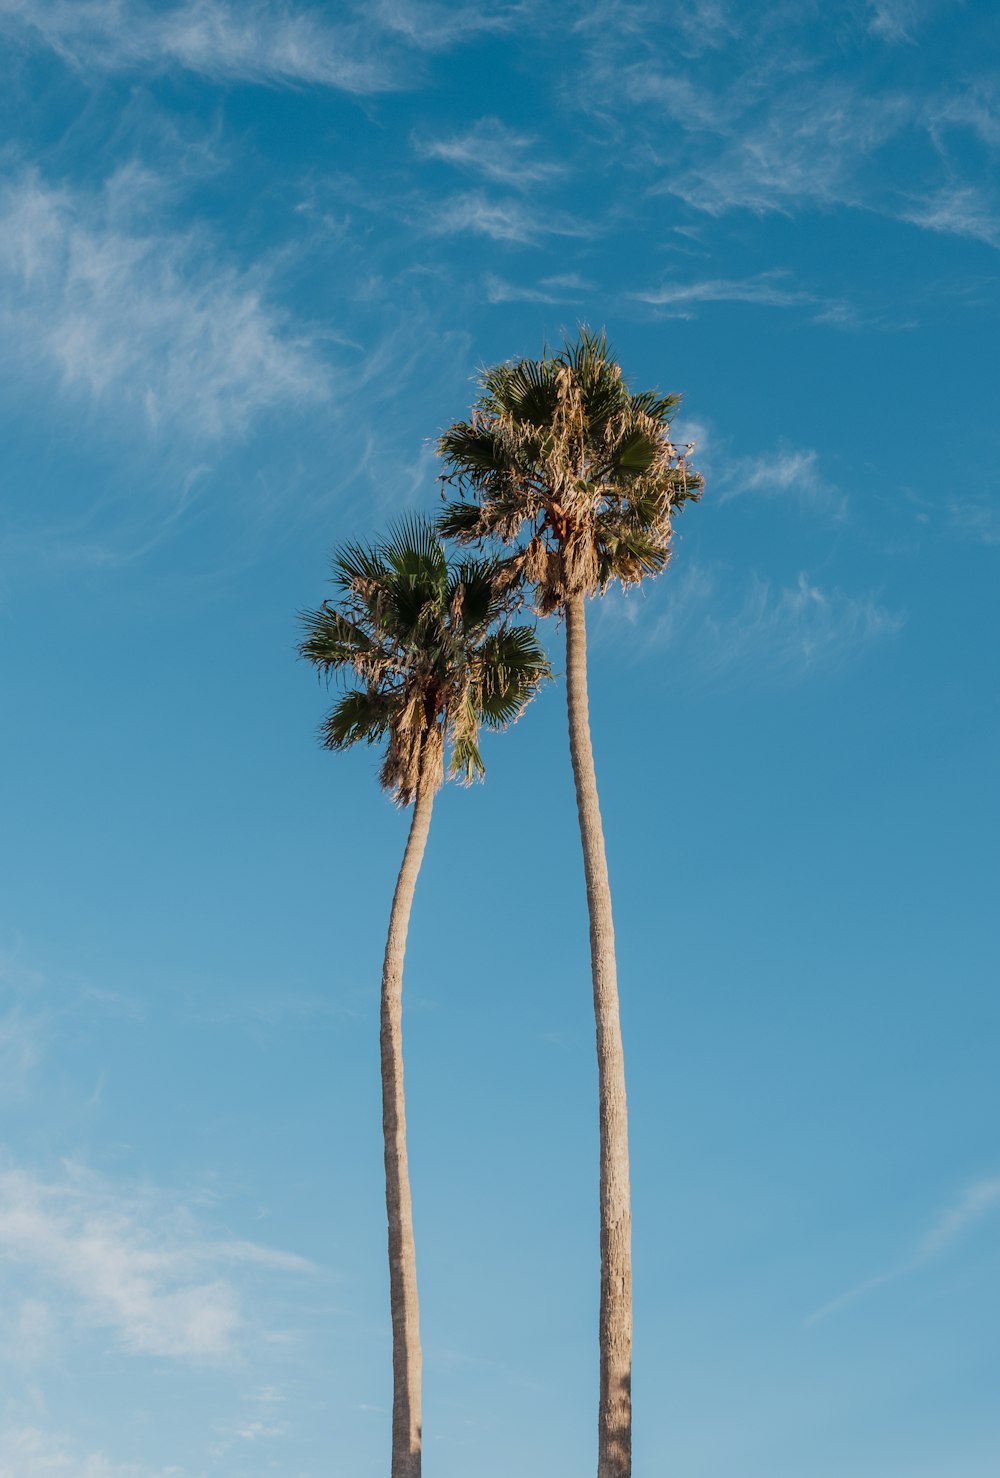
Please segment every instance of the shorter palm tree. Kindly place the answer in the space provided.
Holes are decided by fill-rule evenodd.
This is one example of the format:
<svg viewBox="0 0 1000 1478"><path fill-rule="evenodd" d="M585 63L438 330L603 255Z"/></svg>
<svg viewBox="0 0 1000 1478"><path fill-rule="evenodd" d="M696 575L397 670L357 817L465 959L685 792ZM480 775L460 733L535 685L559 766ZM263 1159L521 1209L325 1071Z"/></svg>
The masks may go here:
<svg viewBox="0 0 1000 1478"><path fill-rule="evenodd" d="M514 723L551 671L532 628L510 622L515 605L503 560L469 559L451 564L432 523L412 518L372 546L348 545L333 558L333 577L339 599L302 614L306 633L299 650L325 677L344 679L344 690L321 726L321 742L330 749L386 742L380 784L401 805L413 804L413 816L391 907L381 986L381 1071L393 1354L392 1478L419 1478L421 1467L421 1363L415 1252L407 1157L402 1048L402 971L412 899L427 840L434 797L443 779L446 747L450 747L449 773L467 783L485 774L477 738L480 726L499 731Z"/></svg>

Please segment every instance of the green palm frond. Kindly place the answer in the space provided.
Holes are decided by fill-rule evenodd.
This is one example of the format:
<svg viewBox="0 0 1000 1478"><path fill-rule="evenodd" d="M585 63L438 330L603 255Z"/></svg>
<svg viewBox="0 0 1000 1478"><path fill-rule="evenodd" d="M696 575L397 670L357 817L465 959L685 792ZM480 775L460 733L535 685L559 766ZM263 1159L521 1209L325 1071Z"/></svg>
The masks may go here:
<svg viewBox="0 0 1000 1478"><path fill-rule="evenodd" d="M449 773L462 784L470 784L485 776L485 767L474 734L464 733L455 739L452 745Z"/></svg>
<svg viewBox="0 0 1000 1478"><path fill-rule="evenodd" d="M340 612L325 604L319 610L300 612L300 619L306 630L306 635L299 647L300 654L313 662L321 672L327 674L334 670L385 655L372 637Z"/></svg>
<svg viewBox="0 0 1000 1478"><path fill-rule="evenodd" d="M526 706L552 674L550 665L534 631L527 626L514 626L492 633L482 644L477 655L476 680L476 703L482 723L493 729L503 729L515 722Z"/></svg>
<svg viewBox="0 0 1000 1478"><path fill-rule="evenodd" d="M391 694L352 689L344 694L323 721L320 731L322 744L328 748L341 750L360 742L371 744L379 741L386 735L392 716Z"/></svg>
<svg viewBox="0 0 1000 1478"><path fill-rule="evenodd" d="M369 548L356 544L344 545L333 560L333 583L342 590L352 589L358 580L376 581L384 577L386 570L379 545Z"/></svg>
<svg viewBox="0 0 1000 1478"><path fill-rule="evenodd" d="M464 542L480 535L481 508L476 502L455 501L447 504L437 522L438 532L443 539L451 539Z"/></svg>
<svg viewBox="0 0 1000 1478"><path fill-rule="evenodd" d="M425 518L410 516L397 523L378 547L384 565L403 580L411 580L414 588L442 591L447 581L447 564L444 550L434 525Z"/></svg>

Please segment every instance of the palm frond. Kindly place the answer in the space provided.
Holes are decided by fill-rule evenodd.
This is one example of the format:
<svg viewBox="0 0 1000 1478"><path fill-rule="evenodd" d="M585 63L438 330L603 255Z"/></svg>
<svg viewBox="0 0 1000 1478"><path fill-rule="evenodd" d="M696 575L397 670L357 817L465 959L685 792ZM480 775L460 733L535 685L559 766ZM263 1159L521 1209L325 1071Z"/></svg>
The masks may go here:
<svg viewBox="0 0 1000 1478"><path fill-rule="evenodd" d="M385 575L385 565L378 546L370 547L352 543L342 547L335 556L332 563L333 575L333 583L342 590L351 590L357 581L377 581Z"/></svg>
<svg viewBox="0 0 1000 1478"><path fill-rule="evenodd" d="M399 574L439 581L446 570L445 554L433 520L414 514L398 520L378 546L379 554L385 566Z"/></svg>
<svg viewBox="0 0 1000 1478"><path fill-rule="evenodd" d="M324 747L337 750L345 749L358 742L375 743L385 736L392 718L392 702L389 694L368 690L352 689L345 693L324 720L320 728L321 741Z"/></svg>
<svg viewBox="0 0 1000 1478"><path fill-rule="evenodd" d="M475 736L471 734L462 734L452 745L449 773L462 784L470 784L485 776L485 766Z"/></svg>
<svg viewBox="0 0 1000 1478"><path fill-rule="evenodd" d="M447 504L439 517L437 525L441 538L454 540L460 543L470 542L484 536L480 530L481 508L476 502L452 501Z"/></svg>
<svg viewBox="0 0 1000 1478"><path fill-rule="evenodd" d="M526 706L552 674L550 664L533 628L521 625L505 628L493 633L484 641L477 655L475 704L482 722L492 729L503 729L515 722Z"/></svg>

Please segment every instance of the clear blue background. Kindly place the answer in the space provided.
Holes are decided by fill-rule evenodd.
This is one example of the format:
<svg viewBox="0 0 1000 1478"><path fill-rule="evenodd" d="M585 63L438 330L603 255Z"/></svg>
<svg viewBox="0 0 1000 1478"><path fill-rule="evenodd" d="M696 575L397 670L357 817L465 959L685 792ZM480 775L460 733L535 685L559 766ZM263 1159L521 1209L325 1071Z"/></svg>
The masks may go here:
<svg viewBox="0 0 1000 1478"><path fill-rule="evenodd" d="M1000 240L1000 21L987 3L699 4L334 4L0 0L0 477L3 876L0 888L0 1292L3 1320L2 1478L353 1477L387 1470L389 1355L377 1064L377 987L386 916L407 822L378 791L374 755L328 756L314 743L325 695L295 656L296 611L323 599L330 548L437 502L432 437L470 405L477 366L553 343L581 322L606 326L631 382L685 393L678 438L695 440L708 491L679 521L672 568L649 589L590 608L593 724L615 902L633 1136L636 1478L994 1478L1000 1469L996 1392L1000 1201L996 978L997 287ZM405 973L407 1082L425 1358L425 1468L430 1478L571 1478L594 1469L597 1361L596 1093L586 923L560 682L507 738L489 741L487 785L441 796L416 902Z"/></svg>

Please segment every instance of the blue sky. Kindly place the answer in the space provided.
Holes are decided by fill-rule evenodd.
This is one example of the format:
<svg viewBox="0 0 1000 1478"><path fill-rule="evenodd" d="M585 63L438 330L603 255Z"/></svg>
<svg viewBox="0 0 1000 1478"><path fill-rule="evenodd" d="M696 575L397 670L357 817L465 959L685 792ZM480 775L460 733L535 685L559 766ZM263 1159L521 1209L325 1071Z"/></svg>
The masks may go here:
<svg viewBox="0 0 1000 1478"><path fill-rule="evenodd" d="M985 3L695 4L368 4L0 0L0 420L0 617L5 701L0 908L0 1287L4 1323L0 1466L2 1478L358 1478L387 1468L389 1360L376 1044L378 966L407 821L378 793L373 755L327 756L314 743L325 695L295 656L295 611L323 599L330 548L437 502L432 436L469 406L477 365L539 350L581 321L605 327L633 384L684 392L678 439L696 441L707 494L679 519L673 564L658 583L590 610L593 724L615 902L633 1129L636 1473L694 1478L994 1478L1000 1466L995 1387L1000 1210L995 913L998 251L1000 247L1000 20ZM439 1478L566 1478L593 1469L596 1407L596 1109L586 921L559 682L487 754L487 784L441 797L416 902L406 971L408 1096L425 1359L426 1470Z"/></svg>

